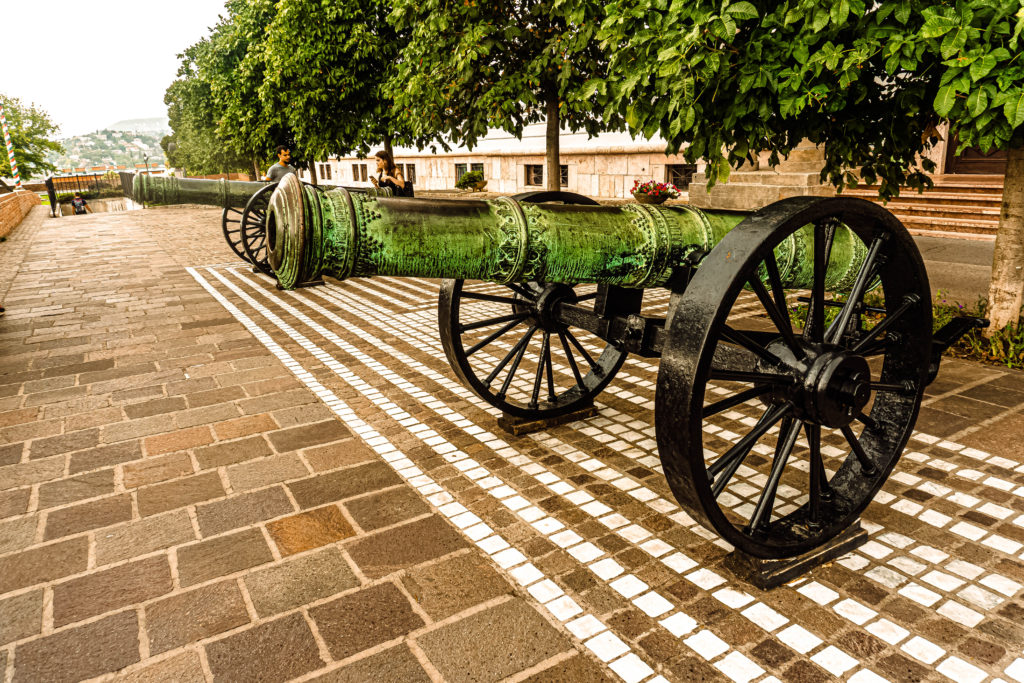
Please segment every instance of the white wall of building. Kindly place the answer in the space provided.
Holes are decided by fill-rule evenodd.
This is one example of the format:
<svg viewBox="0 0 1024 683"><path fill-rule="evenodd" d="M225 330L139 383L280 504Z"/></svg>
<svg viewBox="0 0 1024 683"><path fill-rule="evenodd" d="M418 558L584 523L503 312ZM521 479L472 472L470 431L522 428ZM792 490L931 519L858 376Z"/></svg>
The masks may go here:
<svg viewBox="0 0 1024 683"><path fill-rule="evenodd" d="M588 139L585 133L563 133L560 139L560 163L568 167L568 183L562 189L598 198L627 198L634 180L666 182L669 177L669 165L686 165L682 155L664 155L665 143L662 139L634 140L626 133L606 133ZM454 145L450 152L394 147L395 163L405 167L412 165L415 170L415 190L453 190L456 182L456 166L464 163L469 170L473 164L481 164L487 184L486 191L510 194L544 188L527 184L527 165L545 165L545 124L527 126L521 140L503 131L491 131L473 150ZM340 157L318 162L318 169L329 172L330 177L320 178L324 183L351 186L371 186L362 179L362 165L368 177L376 174L374 158Z"/></svg>

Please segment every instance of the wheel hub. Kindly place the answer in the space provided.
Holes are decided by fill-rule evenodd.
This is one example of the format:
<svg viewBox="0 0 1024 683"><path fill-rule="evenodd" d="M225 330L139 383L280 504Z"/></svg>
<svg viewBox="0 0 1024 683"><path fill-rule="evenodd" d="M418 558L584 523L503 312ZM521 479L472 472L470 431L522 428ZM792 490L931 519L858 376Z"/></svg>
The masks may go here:
<svg viewBox="0 0 1024 683"><path fill-rule="evenodd" d="M530 282L526 286L536 293L536 299L531 301L519 294L516 295L517 303L513 305L516 312L528 312L537 325L539 329L549 332L557 332L565 329L566 325L558 320L557 311L558 305L564 303L576 303L578 297L571 286L560 284L546 284L542 285Z"/></svg>
<svg viewBox="0 0 1024 683"><path fill-rule="evenodd" d="M840 347L803 344L805 357L798 361L781 340L768 347L795 373L796 381L791 386L778 389L771 396L772 403L791 402L794 407L794 416L802 420L833 428L841 428L851 423L871 399L870 368L865 358ZM763 371L778 372L778 368L762 366Z"/></svg>

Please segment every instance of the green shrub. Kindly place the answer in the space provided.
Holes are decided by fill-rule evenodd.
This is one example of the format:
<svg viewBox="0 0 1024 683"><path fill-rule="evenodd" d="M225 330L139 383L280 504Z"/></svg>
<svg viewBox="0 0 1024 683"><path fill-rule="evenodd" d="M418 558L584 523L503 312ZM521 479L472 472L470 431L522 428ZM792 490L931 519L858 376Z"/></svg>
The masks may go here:
<svg viewBox="0 0 1024 683"><path fill-rule="evenodd" d="M467 189L476 185L484 181L483 173L479 171L470 171L462 175L455 185L457 189Z"/></svg>

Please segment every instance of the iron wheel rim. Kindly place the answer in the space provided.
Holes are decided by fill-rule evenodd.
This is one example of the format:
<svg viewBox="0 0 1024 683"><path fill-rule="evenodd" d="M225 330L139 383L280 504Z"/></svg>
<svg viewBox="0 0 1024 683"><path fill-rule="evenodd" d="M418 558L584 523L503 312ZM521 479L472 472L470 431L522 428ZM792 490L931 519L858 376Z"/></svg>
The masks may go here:
<svg viewBox="0 0 1024 683"><path fill-rule="evenodd" d="M744 553L763 558L793 557L825 544L855 521L871 501L897 463L915 423L925 385L931 345L930 295L923 263L909 234L890 213L866 200L803 198L784 200L758 212L728 234L703 263L684 292L675 292L665 327L669 332L661 363L656 400L656 419L659 450L669 485L678 501L693 517ZM878 274L889 315L910 295L919 297L887 328L901 343L885 342L880 352L882 368L876 385L901 385L902 392L874 390L873 402L860 435L847 425L874 469L874 474L863 468L852 445L830 479L815 483L810 471L825 469L821 449L822 427L818 416L809 416L795 410L780 414L773 424L780 426L772 463L780 459L782 472L794 450L783 442L807 440L806 502L773 519L780 477L773 488L771 472L744 527L740 516L718 502L719 496L730 488L720 482L716 494L711 464L705 460L703 425L707 385L712 378L712 362L717 348L740 345L722 341L725 323L746 281L765 263L784 238L809 224L826 225L833 220L848 226L867 245L884 234ZM836 345L850 350L859 342L842 334ZM749 528L759 507L766 507L756 528ZM713 474L726 475L734 462L730 460ZM821 499L826 482L832 490L832 501ZM814 227L815 242L825 236L826 228ZM812 496L817 495L816 519L812 519ZM769 403L761 419L770 413L779 403ZM778 341L775 351L785 345L780 327ZM724 458L739 446L739 441L718 458ZM800 390L786 390L780 394L797 396ZM746 382L742 387L754 390L760 385ZM798 380L803 388L809 380L806 374ZM750 448L740 458L740 464L749 457ZM755 423L748 435L760 429Z"/></svg>

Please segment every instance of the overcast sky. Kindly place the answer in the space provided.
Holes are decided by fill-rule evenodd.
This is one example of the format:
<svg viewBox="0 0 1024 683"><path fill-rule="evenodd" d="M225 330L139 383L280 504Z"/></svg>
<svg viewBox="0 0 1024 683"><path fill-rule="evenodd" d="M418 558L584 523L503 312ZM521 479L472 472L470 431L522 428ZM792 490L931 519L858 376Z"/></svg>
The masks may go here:
<svg viewBox="0 0 1024 683"><path fill-rule="evenodd" d="M176 0L172 2L154 2L150 0L94 0L87 2L64 0L0 0L0 23L3 40L0 74L0 92L41 106L61 128L61 137L88 133L124 119L166 117L163 94L175 76L178 62L176 55L207 34L224 7L224 0Z"/></svg>

